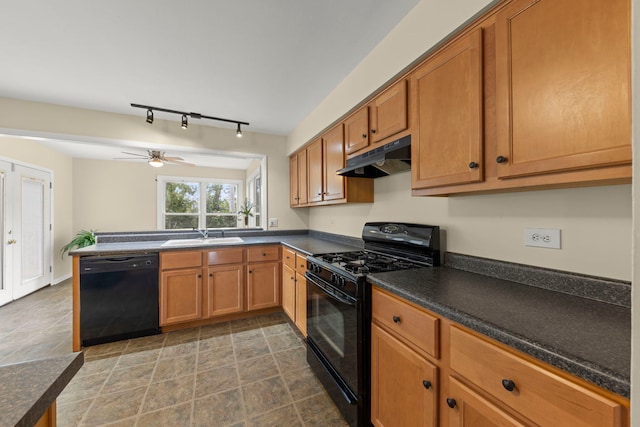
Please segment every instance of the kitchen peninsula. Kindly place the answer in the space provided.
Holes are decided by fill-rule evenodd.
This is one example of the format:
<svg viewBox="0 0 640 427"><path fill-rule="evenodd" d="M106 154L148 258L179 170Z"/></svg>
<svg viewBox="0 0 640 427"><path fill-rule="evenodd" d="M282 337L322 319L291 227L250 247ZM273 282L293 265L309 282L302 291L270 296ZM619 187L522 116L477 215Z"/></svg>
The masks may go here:
<svg viewBox="0 0 640 427"><path fill-rule="evenodd" d="M369 282L386 293L443 318L445 324L454 323L496 342L508 349L551 370L617 402L622 419L628 419L630 384L630 286L628 282L591 277L461 255L445 253L444 266L370 275ZM321 232L310 231L292 233L257 232L242 237L243 242L220 245L220 249L241 247L246 249L267 245L282 246L307 255L352 250L362 245L360 239ZM139 236L133 241L103 243L71 252L76 262L81 256L145 252L190 251L193 247L182 248L162 246L163 240L141 242ZM204 250L213 249L209 246L198 248Z"/></svg>

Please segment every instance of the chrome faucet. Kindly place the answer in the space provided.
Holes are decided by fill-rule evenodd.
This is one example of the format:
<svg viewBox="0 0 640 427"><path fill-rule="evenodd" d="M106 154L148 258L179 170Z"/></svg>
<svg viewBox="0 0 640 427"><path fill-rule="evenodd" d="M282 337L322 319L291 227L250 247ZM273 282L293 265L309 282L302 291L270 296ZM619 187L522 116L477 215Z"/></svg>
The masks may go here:
<svg viewBox="0 0 640 427"><path fill-rule="evenodd" d="M206 229L201 230L194 228L193 230L198 232L204 239L208 238L208 230Z"/></svg>

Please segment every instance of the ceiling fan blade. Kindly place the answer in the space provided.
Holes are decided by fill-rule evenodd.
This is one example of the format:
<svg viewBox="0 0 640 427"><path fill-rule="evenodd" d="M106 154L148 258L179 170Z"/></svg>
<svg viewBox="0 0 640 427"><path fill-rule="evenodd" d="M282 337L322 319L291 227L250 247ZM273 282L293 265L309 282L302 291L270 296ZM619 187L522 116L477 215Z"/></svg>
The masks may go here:
<svg viewBox="0 0 640 427"><path fill-rule="evenodd" d="M147 158L149 157L148 155L144 155L136 153L127 152L123 152L121 153L131 155Z"/></svg>
<svg viewBox="0 0 640 427"><path fill-rule="evenodd" d="M169 160L169 158L165 158L164 160L169 163L177 164L187 166L195 166L194 164L178 160Z"/></svg>
<svg viewBox="0 0 640 427"><path fill-rule="evenodd" d="M147 160L144 158L134 158L129 157L125 158L112 158L115 160Z"/></svg>
<svg viewBox="0 0 640 427"><path fill-rule="evenodd" d="M184 159L180 157L161 157L165 160L170 161L183 161Z"/></svg>

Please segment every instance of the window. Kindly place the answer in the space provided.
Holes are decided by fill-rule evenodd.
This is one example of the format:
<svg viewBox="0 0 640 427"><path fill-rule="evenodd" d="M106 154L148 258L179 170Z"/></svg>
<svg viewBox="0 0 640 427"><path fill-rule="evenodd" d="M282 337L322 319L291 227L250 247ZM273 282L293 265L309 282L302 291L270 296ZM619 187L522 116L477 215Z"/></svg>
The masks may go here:
<svg viewBox="0 0 640 427"><path fill-rule="evenodd" d="M261 171L259 167L247 181L247 190L248 198L254 207L253 212L254 216L250 220L250 226L257 227L262 227L262 200Z"/></svg>
<svg viewBox="0 0 640 427"><path fill-rule="evenodd" d="M238 224L237 219L238 202L241 198L242 181L232 180L217 180L190 178L168 177L158 177L158 198L159 202L158 223L158 229L174 229L235 228Z"/></svg>

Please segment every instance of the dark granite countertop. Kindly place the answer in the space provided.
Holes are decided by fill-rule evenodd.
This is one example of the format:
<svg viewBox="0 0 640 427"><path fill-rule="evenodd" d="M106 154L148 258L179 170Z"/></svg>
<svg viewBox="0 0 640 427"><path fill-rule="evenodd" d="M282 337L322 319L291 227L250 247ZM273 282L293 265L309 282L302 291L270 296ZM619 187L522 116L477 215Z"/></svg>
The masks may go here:
<svg viewBox="0 0 640 427"><path fill-rule="evenodd" d="M33 426L51 405L81 367L84 361L82 353L72 353L64 356L0 366L0 426Z"/></svg>
<svg viewBox="0 0 640 427"><path fill-rule="evenodd" d="M434 267L368 275L369 282L396 295L545 362L625 397L630 397L630 368L631 312L630 308L555 291L447 267Z"/></svg>
<svg viewBox="0 0 640 427"><path fill-rule="evenodd" d="M283 244L308 255L321 253L349 251L358 248L356 239L350 238L337 240L330 240L309 235L292 235L285 234L281 235L248 236L242 238L244 242L206 245L162 246L165 241L128 241L108 243L101 243L70 251L70 255L78 256L101 255L110 255L126 253L137 253L185 250L195 250L248 245L273 244Z"/></svg>

